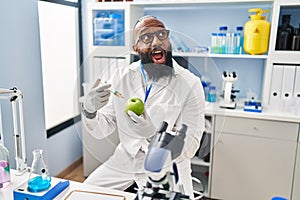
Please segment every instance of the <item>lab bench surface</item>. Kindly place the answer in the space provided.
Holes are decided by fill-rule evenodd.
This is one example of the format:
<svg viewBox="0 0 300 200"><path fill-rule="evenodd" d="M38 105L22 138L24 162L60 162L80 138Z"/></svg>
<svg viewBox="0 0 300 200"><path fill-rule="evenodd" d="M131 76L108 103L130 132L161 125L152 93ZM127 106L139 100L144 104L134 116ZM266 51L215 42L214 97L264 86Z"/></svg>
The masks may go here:
<svg viewBox="0 0 300 200"><path fill-rule="evenodd" d="M71 192L76 191L83 191L87 193L87 195L91 194L95 194L99 193L99 195L104 194L110 194L123 196L127 199L130 200L135 198L135 194L106 188L95 186L83 183L72 181L70 181L69 187L68 187L64 190L57 196L56 196L54 200L68 199L67 197L69 196ZM7 187L0 190L0 199L3 200L10 200L14 199L13 196L13 190L26 182L28 178L29 174L27 172L19 176L16 175L16 170L11 169L11 182ZM58 178L52 177L52 180L60 180L65 181L64 179L60 179Z"/></svg>
<svg viewBox="0 0 300 200"><path fill-rule="evenodd" d="M235 117L248 118L257 119L272 120L276 121L287 122L300 123L300 113L282 112L273 110L269 108L263 108L262 112L261 113L251 112L247 112L243 110L243 106L241 104L237 104L237 107L234 109L228 109L220 108L218 104L219 103L212 103L206 102L205 113L207 114L214 115L218 115Z"/></svg>

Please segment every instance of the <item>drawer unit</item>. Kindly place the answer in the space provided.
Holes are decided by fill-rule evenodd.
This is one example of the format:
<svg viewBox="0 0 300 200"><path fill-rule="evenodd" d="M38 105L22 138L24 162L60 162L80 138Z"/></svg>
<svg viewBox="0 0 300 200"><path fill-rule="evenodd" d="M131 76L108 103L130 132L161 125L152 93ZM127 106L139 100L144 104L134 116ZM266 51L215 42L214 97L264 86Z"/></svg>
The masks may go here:
<svg viewBox="0 0 300 200"><path fill-rule="evenodd" d="M294 177L295 161L297 149L299 123L274 120L218 115L215 118L215 125L214 142L211 181L211 198L216 199L248 200L257 199L270 199L275 196L281 196L288 199L292 198L292 187L298 183L293 183ZM298 195L295 191L294 196Z"/></svg>
<svg viewBox="0 0 300 200"><path fill-rule="evenodd" d="M218 133L222 132L223 133L227 133L245 135L252 136L269 138L286 140L297 141L298 125L297 123L285 122L266 120L247 118L220 116L217 117L215 124L215 131Z"/></svg>

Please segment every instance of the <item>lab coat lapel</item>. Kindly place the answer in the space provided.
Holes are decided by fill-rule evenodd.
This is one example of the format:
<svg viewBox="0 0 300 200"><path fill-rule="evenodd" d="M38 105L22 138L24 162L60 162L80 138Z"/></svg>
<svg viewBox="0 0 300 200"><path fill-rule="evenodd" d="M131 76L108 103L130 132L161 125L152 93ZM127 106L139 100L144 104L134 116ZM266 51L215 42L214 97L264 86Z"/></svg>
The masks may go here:
<svg viewBox="0 0 300 200"><path fill-rule="evenodd" d="M157 95L172 82L176 81L177 75L179 72L180 74L181 65L180 67L174 59L172 59L173 63L174 73L172 76L172 77L163 78L156 82L153 82L153 84L152 88L148 97L148 100L153 97ZM144 88L150 84L151 82L149 81L145 83L144 82L143 77L141 73L139 63L141 61L138 61L129 66L129 69L133 71L134 73L134 80L131 81L134 81L136 83L140 83L144 85Z"/></svg>
<svg viewBox="0 0 300 200"><path fill-rule="evenodd" d="M154 82L153 81L153 86L148 98L148 99L157 95L164 89L172 82L176 81L176 79L178 72L178 66L180 67L175 60L173 60L173 64L174 72L171 77L167 77L159 80L160 81Z"/></svg>

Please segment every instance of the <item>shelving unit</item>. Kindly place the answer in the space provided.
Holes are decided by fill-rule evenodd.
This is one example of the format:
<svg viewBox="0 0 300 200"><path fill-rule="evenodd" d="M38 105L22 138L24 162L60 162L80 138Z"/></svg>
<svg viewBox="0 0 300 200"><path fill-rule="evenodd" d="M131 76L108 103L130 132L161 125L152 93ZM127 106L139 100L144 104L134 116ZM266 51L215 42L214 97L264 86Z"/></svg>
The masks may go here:
<svg viewBox="0 0 300 200"><path fill-rule="evenodd" d="M213 158L212 157L212 149L214 145L213 135L214 131L214 115L206 114L205 117L206 123L205 129L205 133L206 133L208 138L209 138L207 142L210 144L203 142L203 148L200 144L199 153L198 151L194 157L193 157L191 161L192 167L193 173L192 171L192 176L200 180L201 184L198 183L194 181L193 183L194 185L194 189L198 191L203 192L205 197L210 197L211 189L211 162ZM200 154L201 148L208 149L209 149L209 151L207 155L206 154L199 158ZM203 158L207 158L208 155L208 160L203 159Z"/></svg>
<svg viewBox="0 0 300 200"><path fill-rule="evenodd" d="M294 9L293 13L298 15L294 16L300 24L300 2L297 0L274 0L273 8L273 12L271 24L270 40L269 49L269 54L266 65L265 70L264 82L263 87L264 92L263 95L263 104L267 106L269 105L271 84L273 65L275 64L300 65L300 51L288 51L276 50L275 47L276 47L277 33L281 18L280 14L282 9Z"/></svg>
<svg viewBox="0 0 300 200"><path fill-rule="evenodd" d="M218 30L219 25L224 24L228 25L233 30L234 26L239 25L243 25L248 19L248 8L259 7L268 9L272 7L273 0L232 0L228 1L220 0L196 0L194 1L161 1L120 3L116 2L106 3L91 3L88 8L88 36L89 56L88 60L89 66L94 66L93 58L96 56L109 57L120 57L125 58L127 65L131 62L132 49L131 48L132 40L131 35L131 29L138 18L146 14L154 15L163 20L171 31L182 36L186 43L189 43L191 46L199 44L206 46L210 45L210 33ZM245 72L247 68L253 69L252 62L242 62L239 66L239 61L234 61L233 66L227 61L232 60L253 60L255 65L260 65L264 69L265 62L268 58L268 53L261 55L253 55L243 54L239 55L233 54L218 54L187 52L179 52L173 51L174 55L180 56L189 59L193 60L193 64L198 72L197 74L205 73L201 61L196 59L208 58L218 65L220 73L211 75L218 78L218 82L222 81L221 77L217 77L226 68L230 69L234 67L239 76L240 70L241 80L245 78L242 76L253 76L253 88L248 88L247 83L242 82L238 83L243 91L237 95L244 99L246 91L250 89L255 92L260 98L262 95L262 89L261 85L263 82L261 73L263 73L260 67L258 74L252 70ZM99 46L93 46L92 33L93 28L92 23L92 13L98 10L111 9L125 9L125 33L128 33L125 39L125 46L119 47L112 46L112 47L107 46L103 47ZM88 69L84 80L89 81L93 78L93 70ZM207 26L201 28L201 24L207 23L206 17L212 18ZM199 24L199 26L187 26L186 20L191 24ZM181 17L174 20L179 11L181 13ZM235 15L242 15L242 20ZM203 18L204 14L210 15ZM217 88L219 91L223 88ZM213 14L218 12L218 15ZM195 62L199 64L194 65Z"/></svg>

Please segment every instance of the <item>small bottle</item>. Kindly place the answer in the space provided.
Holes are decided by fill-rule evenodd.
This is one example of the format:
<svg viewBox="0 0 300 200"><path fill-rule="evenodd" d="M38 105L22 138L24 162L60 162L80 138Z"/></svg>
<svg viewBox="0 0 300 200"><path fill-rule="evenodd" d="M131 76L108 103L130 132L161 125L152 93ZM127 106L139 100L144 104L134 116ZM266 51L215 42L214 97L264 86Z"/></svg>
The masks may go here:
<svg viewBox="0 0 300 200"><path fill-rule="evenodd" d="M0 189L3 188L8 185L11 179L10 178L10 173L9 156L9 152L5 146L3 145L1 139L0 141Z"/></svg>
<svg viewBox="0 0 300 200"><path fill-rule="evenodd" d="M244 39L243 32L243 26L238 26L236 27L235 42L235 54L243 54L243 43Z"/></svg>
<svg viewBox="0 0 300 200"><path fill-rule="evenodd" d="M232 46L231 46L232 44L231 33L227 32L226 34L225 32L225 52L223 53L227 54L231 54L232 52Z"/></svg>
<svg viewBox="0 0 300 200"><path fill-rule="evenodd" d="M228 27L226 26L221 26L219 27L220 35L219 34L221 41L221 47L220 52L221 54L225 54L226 52L227 47L226 40L227 33Z"/></svg>
<svg viewBox="0 0 300 200"><path fill-rule="evenodd" d="M293 37L292 44L292 50L297 51L299 51L300 49L300 25L299 23L299 28L297 28L295 29L295 33Z"/></svg>
<svg viewBox="0 0 300 200"><path fill-rule="evenodd" d="M215 53L222 54L223 52L223 44L222 46L223 42L224 34L222 33L218 33L217 36L217 52Z"/></svg>
<svg viewBox="0 0 300 200"><path fill-rule="evenodd" d="M290 23L291 15L283 15L282 18L282 22L281 26L278 27L277 37L276 46L276 50L291 50L292 46L292 40L294 32L294 27L290 25Z"/></svg>
<svg viewBox="0 0 300 200"><path fill-rule="evenodd" d="M211 46L210 53L217 53L218 52L217 47L217 33L212 33L211 36Z"/></svg>
<svg viewBox="0 0 300 200"><path fill-rule="evenodd" d="M216 87L212 85L209 86L208 98L208 102L216 102L216 95L217 97L216 92Z"/></svg>
<svg viewBox="0 0 300 200"><path fill-rule="evenodd" d="M208 101L208 95L209 89L211 82L208 76L204 75L201 77L201 81L205 95L205 100Z"/></svg>
<svg viewBox="0 0 300 200"><path fill-rule="evenodd" d="M49 175L49 173L44 161L43 156L43 150L39 149L37 149L33 151L33 161L28 181L28 191L33 192L40 192L48 189L51 185L51 178Z"/></svg>

